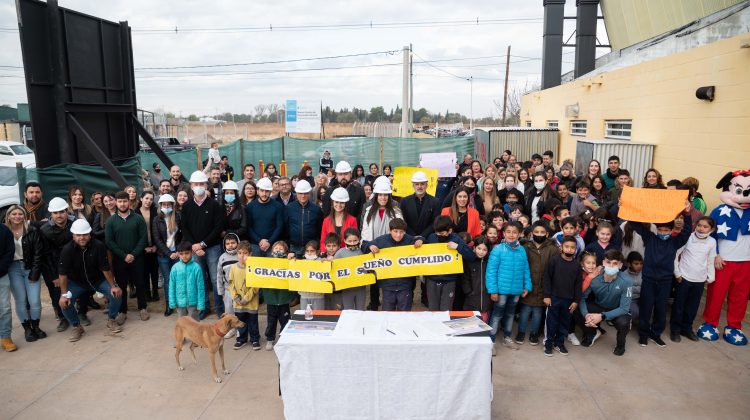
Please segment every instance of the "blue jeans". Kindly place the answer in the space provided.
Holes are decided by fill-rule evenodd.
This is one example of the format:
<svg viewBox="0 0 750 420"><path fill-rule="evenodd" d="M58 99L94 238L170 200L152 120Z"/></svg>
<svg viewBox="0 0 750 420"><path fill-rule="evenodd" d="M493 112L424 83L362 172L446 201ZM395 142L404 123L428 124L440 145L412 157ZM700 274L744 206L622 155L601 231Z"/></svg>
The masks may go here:
<svg viewBox="0 0 750 420"><path fill-rule="evenodd" d="M157 258L159 269L162 275L163 281L163 291L167 305L168 306L169 298L168 300L169 283L169 279L172 266L180 259L173 260L168 257L158 256Z"/></svg>
<svg viewBox="0 0 750 420"><path fill-rule="evenodd" d="M538 335L541 324L542 315L544 310L544 306L533 306L525 304L521 304L519 316L518 329L518 333L522 334L526 333L529 317L531 317L530 335Z"/></svg>
<svg viewBox="0 0 750 420"><path fill-rule="evenodd" d="M519 299L519 295L503 295L501 294L498 301L494 303L492 314L490 321L490 325L492 329L490 336L494 343L499 328L501 323L503 328L503 333L505 337L510 337L512 333L512 328L515 311L515 307Z"/></svg>
<svg viewBox="0 0 750 420"><path fill-rule="evenodd" d="M670 329L672 333L687 333L693 330L692 325L700 305L700 301L704 290L704 282L691 282L684 279L677 286L674 302L672 306L672 310L670 322Z"/></svg>
<svg viewBox="0 0 750 420"><path fill-rule="evenodd" d="M554 346L559 346L563 345L565 339L568 334L568 328L571 318L571 314L569 310L572 300L560 298L553 296L551 298L551 306L547 307L546 328L546 338L544 344L546 348L550 349Z"/></svg>
<svg viewBox="0 0 750 420"><path fill-rule="evenodd" d="M11 335L12 319L10 293L10 280L8 275L0 276L0 338L9 338Z"/></svg>
<svg viewBox="0 0 750 420"><path fill-rule="evenodd" d="M76 327L80 325L80 321L77 313L75 309L75 305L76 301L80 295L90 292L91 288L82 287L74 281L68 280L68 291L70 291L72 295L70 303L66 308L62 310L65 317L72 326ZM114 297L111 292L111 288L108 282L104 278L95 286L95 290L103 294L108 300L108 319L115 319L119 311L122 297ZM123 294L127 293L124 289Z"/></svg>
<svg viewBox="0 0 750 420"><path fill-rule="evenodd" d="M205 295L205 308L207 312L210 308L210 300L208 291L212 289L213 293L216 314L219 318L224 312L223 296L218 295L216 285L217 271L218 261L222 252L220 245L215 245L205 249L205 255L201 257L197 256L194 257L196 261L201 267L204 273Z"/></svg>
<svg viewBox="0 0 750 420"><path fill-rule="evenodd" d="M10 279L10 287L15 303L16 314L21 321L34 320L39 320L41 315L41 302L40 298L41 288L41 281L37 281L33 282L29 280L29 270L24 269L24 262L20 260L13 262L9 268L8 275Z"/></svg>

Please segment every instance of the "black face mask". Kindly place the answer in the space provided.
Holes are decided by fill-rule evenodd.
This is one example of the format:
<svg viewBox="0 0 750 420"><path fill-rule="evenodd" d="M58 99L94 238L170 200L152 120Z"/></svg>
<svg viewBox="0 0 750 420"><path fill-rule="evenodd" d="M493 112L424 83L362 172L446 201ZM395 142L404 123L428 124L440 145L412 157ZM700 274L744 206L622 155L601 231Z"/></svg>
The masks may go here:
<svg viewBox="0 0 750 420"><path fill-rule="evenodd" d="M154 170L155 173L160 173L161 171L161 169L159 168L155 169Z"/></svg>
<svg viewBox="0 0 750 420"><path fill-rule="evenodd" d="M574 258L575 254L576 253L567 253L563 252L563 255L569 258Z"/></svg>
<svg viewBox="0 0 750 420"><path fill-rule="evenodd" d="M361 246L358 244L353 245L347 244L346 245L346 246L348 249L353 251L358 249Z"/></svg>
<svg viewBox="0 0 750 420"><path fill-rule="evenodd" d="M443 243L448 242L449 238L449 237L447 234L446 236L436 235L437 237L438 242Z"/></svg>
<svg viewBox="0 0 750 420"><path fill-rule="evenodd" d="M543 243L547 238L546 236L537 235L533 235L533 241L539 244Z"/></svg>

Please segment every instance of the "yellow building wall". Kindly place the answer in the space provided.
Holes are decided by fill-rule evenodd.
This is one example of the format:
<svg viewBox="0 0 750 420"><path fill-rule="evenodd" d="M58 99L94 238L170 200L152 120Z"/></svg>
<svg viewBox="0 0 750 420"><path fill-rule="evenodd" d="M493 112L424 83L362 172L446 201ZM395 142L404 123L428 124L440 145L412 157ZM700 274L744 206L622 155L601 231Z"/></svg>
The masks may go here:
<svg viewBox="0 0 750 420"><path fill-rule="evenodd" d="M750 44L750 32L742 35L643 63L525 95L521 102L521 121L530 121L533 127L545 127L548 120L558 120L560 132L560 160L575 158L577 139L605 139L605 120L632 119L632 142L655 144L653 166L663 173L664 181L694 176L700 180L700 190L710 208L718 204L718 191L714 188L718 180L729 170L750 168L750 48L741 48L745 44ZM715 100L711 102L697 99L694 93L699 86L716 86ZM587 135L583 137L570 135L570 120L587 120ZM565 115L566 106L577 103L579 107L579 117L569 118ZM636 180L636 186L641 186L642 180ZM627 168L628 162L622 162L623 167Z"/></svg>
<svg viewBox="0 0 750 420"><path fill-rule="evenodd" d="M614 50L619 50L642 41L664 33L738 3L745 0L602 0L601 5L609 41Z"/></svg>

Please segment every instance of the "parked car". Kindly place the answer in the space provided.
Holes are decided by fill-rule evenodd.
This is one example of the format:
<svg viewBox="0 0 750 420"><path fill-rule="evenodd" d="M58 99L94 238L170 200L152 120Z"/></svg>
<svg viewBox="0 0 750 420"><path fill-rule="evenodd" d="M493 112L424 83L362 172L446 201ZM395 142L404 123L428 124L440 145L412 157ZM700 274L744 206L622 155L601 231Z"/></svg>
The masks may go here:
<svg viewBox="0 0 750 420"><path fill-rule="evenodd" d="M34 152L23 143L11 141L0 141L0 161L8 160L13 162L12 166L15 167L15 162L21 162L25 168L30 165L35 168L36 161Z"/></svg>
<svg viewBox="0 0 750 420"><path fill-rule="evenodd" d="M195 150L195 145L189 144L180 143L179 139L172 137L158 137L154 139L161 148L165 151L176 151L191 150ZM140 146L142 151L150 152L151 150L150 146L141 139Z"/></svg>
<svg viewBox="0 0 750 420"><path fill-rule="evenodd" d="M17 176L16 161L11 159L5 158L7 159L0 159L0 215L4 215L8 207L15 204L20 204L22 200L19 191L18 178ZM24 164L24 168L35 168L35 162L28 164Z"/></svg>

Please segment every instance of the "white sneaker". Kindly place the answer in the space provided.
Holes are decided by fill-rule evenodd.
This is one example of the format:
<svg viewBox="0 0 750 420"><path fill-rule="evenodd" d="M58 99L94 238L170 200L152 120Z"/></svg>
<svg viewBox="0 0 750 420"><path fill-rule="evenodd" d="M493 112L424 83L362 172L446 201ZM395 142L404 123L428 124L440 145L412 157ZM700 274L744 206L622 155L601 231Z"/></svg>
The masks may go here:
<svg viewBox="0 0 750 420"><path fill-rule="evenodd" d="M570 341L573 346L580 346L581 343L580 342L577 337L574 333L570 333L568 336L568 341Z"/></svg>
<svg viewBox="0 0 750 420"><path fill-rule="evenodd" d="M267 341L265 348L265 350L269 351L273 350L274 345L273 341Z"/></svg>
<svg viewBox="0 0 750 420"><path fill-rule="evenodd" d="M234 329L230 329L224 336L224 339L228 339L234 337L236 334L237 336L237 330L233 328Z"/></svg>
<svg viewBox="0 0 750 420"><path fill-rule="evenodd" d="M514 342L512 338L508 337L505 337L503 343L505 347L514 350L518 350L519 348Z"/></svg>

